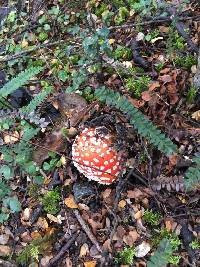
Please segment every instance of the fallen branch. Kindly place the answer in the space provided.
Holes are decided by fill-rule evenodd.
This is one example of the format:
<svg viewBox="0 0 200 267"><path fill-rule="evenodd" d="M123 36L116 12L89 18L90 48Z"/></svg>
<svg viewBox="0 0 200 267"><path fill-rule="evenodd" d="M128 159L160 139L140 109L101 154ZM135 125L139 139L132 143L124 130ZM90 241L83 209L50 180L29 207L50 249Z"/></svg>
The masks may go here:
<svg viewBox="0 0 200 267"><path fill-rule="evenodd" d="M86 223L77 209L74 209L73 212L82 228L85 232L90 240L93 244L94 245L95 245L98 251L102 253L102 250L96 239L96 238L91 231L89 227Z"/></svg>
<svg viewBox="0 0 200 267"><path fill-rule="evenodd" d="M0 62L5 62L9 61L14 60L23 56L25 56L30 53L38 50L41 49L52 47L58 45L65 43L66 43L66 40L58 40L60 41L51 42L51 43L49 42L45 44L39 44L31 48L24 50L20 51L20 52L13 55L4 57L0 57ZM77 45L77 43L73 42L74 45Z"/></svg>
<svg viewBox="0 0 200 267"><path fill-rule="evenodd" d="M134 23L130 24L121 25L117 26L112 26L107 29L111 30L124 29L132 28L138 26L142 26L154 24L161 24L167 22L171 22L172 20L172 18L168 17L169 18L161 19L155 19L143 22ZM180 16L179 21L184 21L192 19L194 20L195 19L199 19L200 17L200 16L195 16L193 17L181 17Z"/></svg>
<svg viewBox="0 0 200 267"><path fill-rule="evenodd" d="M67 242L61 249L58 253L58 254L53 257L46 266L47 267L59 266L57 264L60 259L64 256L66 252L71 246L75 241L77 238L80 232L79 230L78 232L77 232L71 236L71 237Z"/></svg>

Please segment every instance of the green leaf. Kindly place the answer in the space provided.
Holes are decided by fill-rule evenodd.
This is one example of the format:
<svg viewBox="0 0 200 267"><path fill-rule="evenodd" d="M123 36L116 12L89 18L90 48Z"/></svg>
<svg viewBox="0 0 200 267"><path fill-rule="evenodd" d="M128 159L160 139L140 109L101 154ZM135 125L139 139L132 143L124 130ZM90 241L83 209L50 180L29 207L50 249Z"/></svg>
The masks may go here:
<svg viewBox="0 0 200 267"><path fill-rule="evenodd" d="M9 216L9 214L4 213L0 213L0 223L2 224L6 221L8 220Z"/></svg>
<svg viewBox="0 0 200 267"><path fill-rule="evenodd" d="M44 69L41 67L30 67L30 68L25 70L20 73L14 78L13 78L3 86L0 90L0 97L6 97L10 94L16 90L20 87L26 84L27 80L28 82L30 78L36 75L42 71Z"/></svg>
<svg viewBox="0 0 200 267"><path fill-rule="evenodd" d="M4 166L0 167L0 172L5 178L6 179L10 179L12 177L11 172L12 174L10 167L6 165L2 165Z"/></svg>
<svg viewBox="0 0 200 267"><path fill-rule="evenodd" d="M141 136L145 137L151 143L155 146L161 151L167 155L169 155L175 152L177 148L175 144L168 138L163 134L162 134L160 130L154 126L152 122L144 117L143 113L136 108L129 102L127 98L121 95L117 92L115 92L103 86L95 90L95 94L97 98L98 98L102 101L106 101L107 104L118 108L128 116L130 120L130 122L138 132Z"/></svg>
<svg viewBox="0 0 200 267"><path fill-rule="evenodd" d="M21 205L17 198L15 197L10 197L3 200L4 204L4 205L9 206L11 210L11 212L19 212L21 209Z"/></svg>

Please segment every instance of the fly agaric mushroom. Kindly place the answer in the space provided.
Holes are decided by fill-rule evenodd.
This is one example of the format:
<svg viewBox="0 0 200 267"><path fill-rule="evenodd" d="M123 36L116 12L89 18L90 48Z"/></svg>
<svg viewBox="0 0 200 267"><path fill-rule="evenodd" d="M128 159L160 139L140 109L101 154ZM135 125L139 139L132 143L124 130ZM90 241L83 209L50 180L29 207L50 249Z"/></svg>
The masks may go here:
<svg viewBox="0 0 200 267"><path fill-rule="evenodd" d="M84 174L89 180L94 180L102 184L110 184L118 178L118 177L125 172L124 162L124 158L120 154L113 146L113 137L110 133L100 134L99 129L100 127L96 128L85 128L80 135L76 137L72 147L72 158L74 166L78 169L80 173Z"/></svg>

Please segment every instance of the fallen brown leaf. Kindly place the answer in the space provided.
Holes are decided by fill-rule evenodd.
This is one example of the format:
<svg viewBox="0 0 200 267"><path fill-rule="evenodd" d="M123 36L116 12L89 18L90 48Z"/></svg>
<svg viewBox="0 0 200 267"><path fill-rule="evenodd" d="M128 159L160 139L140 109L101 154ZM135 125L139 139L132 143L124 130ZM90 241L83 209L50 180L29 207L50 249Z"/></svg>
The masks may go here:
<svg viewBox="0 0 200 267"><path fill-rule="evenodd" d="M95 261L90 261L84 262L84 266L87 267L95 267L96 265L96 261L94 260Z"/></svg>
<svg viewBox="0 0 200 267"><path fill-rule="evenodd" d="M0 256L4 257L10 254L11 252L11 248L8 246L4 245L0 245Z"/></svg>
<svg viewBox="0 0 200 267"><path fill-rule="evenodd" d="M67 197L64 201L65 205L69 208L74 209L78 208L78 207L77 203L76 203L73 195L69 195L69 197Z"/></svg>

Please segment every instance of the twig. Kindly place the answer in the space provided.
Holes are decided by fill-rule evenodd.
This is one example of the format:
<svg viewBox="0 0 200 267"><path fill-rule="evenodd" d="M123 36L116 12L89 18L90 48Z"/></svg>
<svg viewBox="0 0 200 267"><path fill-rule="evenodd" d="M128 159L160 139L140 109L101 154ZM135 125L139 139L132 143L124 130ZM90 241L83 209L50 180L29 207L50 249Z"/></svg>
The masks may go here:
<svg viewBox="0 0 200 267"><path fill-rule="evenodd" d="M77 238L80 232L79 230L78 232L77 232L74 234L73 235L61 249L58 253L58 254L54 256L46 266L47 267L58 266L57 263L65 254L66 252L71 246L75 241Z"/></svg>
<svg viewBox="0 0 200 267"><path fill-rule="evenodd" d="M96 247L98 251L102 253L102 249L99 244L96 238L91 231L89 227L86 223L77 209L74 209L73 212L76 217L76 218L80 224L82 228L85 232L90 240Z"/></svg>
<svg viewBox="0 0 200 267"><path fill-rule="evenodd" d="M50 47L61 44L66 43L66 40L58 40L60 41L51 42L51 43L49 42L45 44L39 44L34 47L21 51L20 52L13 55L1 58L0 57L0 62L5 62L13 60L21 57L26 55L39 49L47 48ZM75 46L76 44L77 46L77 43L73 42Z"/></svg>
<svg viewBox="0 0 200 267"><path fill-rule="evenodd" d="M168 17L169 18L161 19L155 19L147 21L135 23L122 25L118 26L113 26L109 27L109 30L124 29L132 28L136 26L143 26L153 24L161 24L165 22L171 22L172 20L172 18ZM195 16L193 17L181 17L180 16L179 21L184 21L192 19L198 19L199 17L200 16Z"/></svg>

